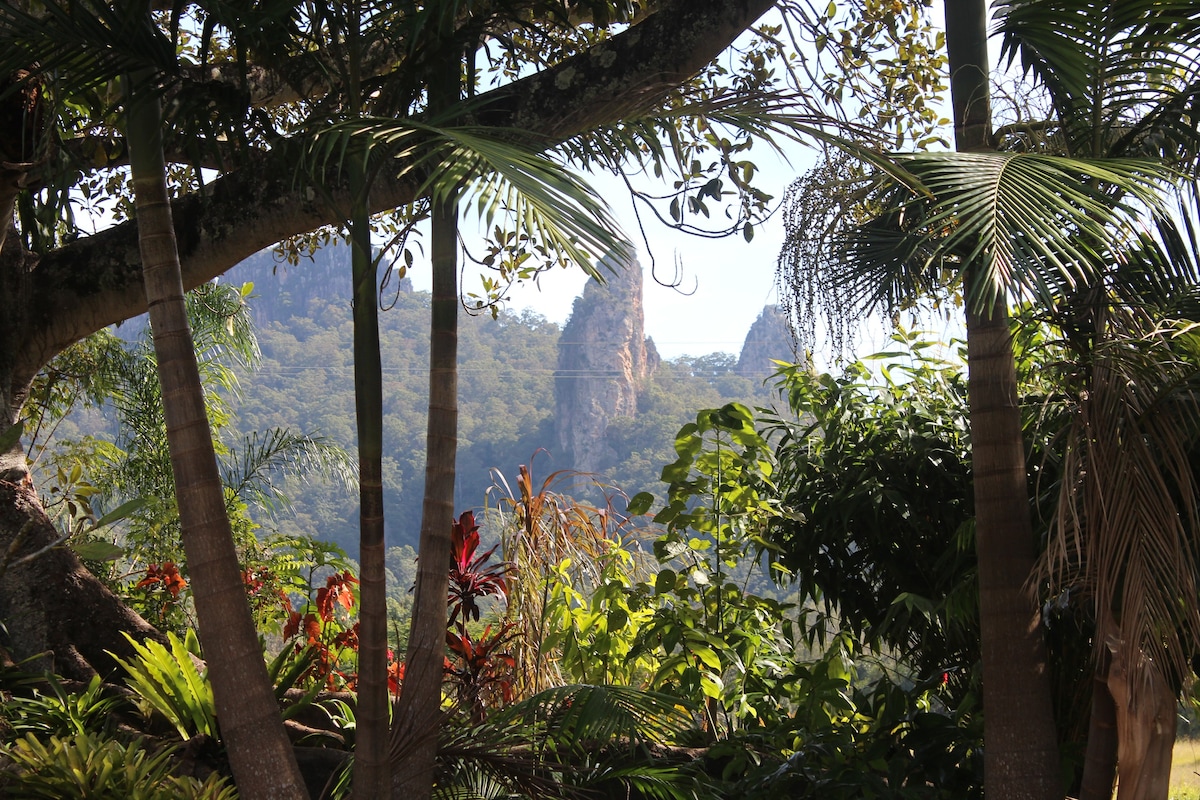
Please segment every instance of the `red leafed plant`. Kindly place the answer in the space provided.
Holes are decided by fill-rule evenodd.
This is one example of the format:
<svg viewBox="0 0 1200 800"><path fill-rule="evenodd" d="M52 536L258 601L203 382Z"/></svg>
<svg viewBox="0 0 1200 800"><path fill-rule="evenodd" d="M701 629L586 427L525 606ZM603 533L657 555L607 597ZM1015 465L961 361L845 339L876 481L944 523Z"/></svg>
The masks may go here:
<svg viewBox="0 0 1200 800"><path fill-rule="evenodd" d="M459 634L452 630L447 630L447 645L453 656L447 668L447 674L456 687L460 705L469 709L472 724L483 723L488 708L512 702L513 671L516 662L511 653L501 650L511 639L512 623L505 623L495 633L489 624L476 640L466 629Z"/></svg>
<svg viewBox="0 0 1200 800"><path fill-rule="evenodd" d="M287 618L282 637L298 654L310 649L314 656L313 664L302 678L307 681L324 683L328 690L353 690L357 680L357 670L344 667L342 663L358 653L358 622L348 626L338 613L338 607L349 613L355 604L354 587L359 581L348 570L331 574L312 600L307 600L300 610L294 609L290 597L281 591L280 598Z"/></svg>
<svg viewBox="0 0 1200 800"><path fill-rule="evenodd" d="M170 593L173 598L177 598L180 592L187 587L187 582L180 573L174 562L168 561L161 564L148 564L145 577L136 584L136 588L146 588L155 589L160 588Z"/></svg>
<svg viewBox="0 0 1200 800"><path fill-rule="evenodd" d="M480 534L473 513L467 510L453 525L448 594L447 653L444 668L446 679L453 684L461 706L469 710L473 722L482 721L487 709L512 700L514 658L503 649L511 639L512 624L506 622L495 633L489 624L477 638L471 633L467 623L479 620L481 615L479 601L488 596L507 596L506 578L512 565L503 562L489 563L497 547L480 552ZM324 609L333 610L336 603L352 602L352 594L331 584L317 593L316 606L318 615ZM388 684L392 694L398 693L404 680L405 665L393 660L389 650ZM301 621L294 611L285 634L298 632Z"/></svg>
<svg viewBox="0 0 1200 800"><path fill-rule="evenodd" d="M490 624L477 639L471 634L467 623L480 620L481 610L478 602L488 596L502 597L507 595L506 577L512 565L502 562L490 563L496 547L480 552L480 534L473 513L467 510L453 525L448 597L447 645L450 653L446 668L447 677L455 686L460 703L469 710L473 722L481 722L487 708L511 700L513 657L502 649L509 640L510 625L506 623L493 634Z"/></svg>
<svg viewBox="0 0 1200 800"><path fill-rule="evenodd" d="M488 564L497 547L493 547L479 554L480 540L479 528L471 511L466 511L453 526L449 589L450 626L457 622L461 631L470 619L480 620L480 609L477 601L486 596L505 596L507 589L505 576L511 566L503 562Z"/></svg>

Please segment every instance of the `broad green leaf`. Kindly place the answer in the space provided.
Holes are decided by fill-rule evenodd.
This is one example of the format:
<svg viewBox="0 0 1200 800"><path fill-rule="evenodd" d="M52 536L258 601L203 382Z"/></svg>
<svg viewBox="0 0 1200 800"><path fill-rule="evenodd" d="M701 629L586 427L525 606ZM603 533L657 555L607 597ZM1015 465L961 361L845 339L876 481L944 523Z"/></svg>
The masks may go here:
<svg viewBox="0 0 1200 800"><path fill-rule="evenodd" d="M100 562L115 560L123 556L125 552L124 548L103 540L94 540L75 543L71 542L71 548L80 559L89 561Z"/></svg>

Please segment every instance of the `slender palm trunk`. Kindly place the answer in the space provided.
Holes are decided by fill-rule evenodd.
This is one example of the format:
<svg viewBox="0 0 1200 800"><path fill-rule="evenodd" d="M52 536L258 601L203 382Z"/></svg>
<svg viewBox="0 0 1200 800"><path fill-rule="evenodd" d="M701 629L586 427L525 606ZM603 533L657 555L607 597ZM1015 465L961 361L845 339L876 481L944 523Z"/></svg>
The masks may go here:
<svg viewBox="0 0 1200 800"><path fill-rule="evenodd" d="M387 628L384 505L382 477L383 431L382 378L376 271L371 249L369 211L369 181L367 152L352 154L350 183L353 199L350 227L352 246L354 348L354 368L360 488L360 590L356 752L354 766L354 798L360 800L386 797L390 782L388 747ZM359 29L361 21L357 3L352 3L348 28L350 112L356 116L361 112L360 52Z"/></svg>
<svg viewBox="0 0 1200 800"><path fill-rule="evenodd" d="M356 199L351 231L353 243L352 266L354 286L354 363L360 487L360 616L357 700L357 726L354 785L355 797L363 799L385 797L389 783L388 740L387 632L384 516L382 474L383 426L381 358L375 262L371 256L369 220L366 209L365 186L356 187L355 195L363 194L362 201ZM352 169L365 172L365 165L357 162ZM352 182L362 183L360 175Z"/></svg>
<svg viewBox="0 0 1200 800"><path fill-rule="evenodd" d="M186 315L180 268L166 183L161 138L161 114L156 96L140 97L134 86L128 106L128 138L142 261L183 539L199 627L222 734L240 794L248 798L308 798L272 689L244 589L220 480L191 333Z"/></svg>
<svg viewBox="0 0 1200 800"><path fill-rule="evenodd" d="M448 574L450 561L457 446L457 347L459 296L457 283L458 209L456 197L447 197L433 204L431 228L432 296L429 410L427 428L427 457L417 579L404 682L397 706L392 751L395 758L392 797L398 800L427 800L430 796L436 763L446 634ZM430 82L430 107L437 111L459 100L460 84L457 59Z"/></svg>
<svg viewBox="0 0 1200 800"><path fill-rule="evenodd" d="M1111 800L1116 776L1118 751L1117 716L1116 704L1107 682L1111 658L1105 647L1100 659L1096 666L1096 675L1093 683L1091 707L1084 762L1080 785L1079 800Z"/></svg>
<svg viewBox="0 0 1200 800"><path fill-rule="evenodd" d="M985 793L989 800L1059 800L1063 797L1046 651L1038 608L1023 589L1036 559L1012 343L1007 323L1006 300L1002 291L981 309L972 307L982 295L978 267L968 264L966 278L967 297L968 385L980 601L985 727ZM986 0L944 0L957 150L974 151L990 148L989 72L986 43Z"/></svg>

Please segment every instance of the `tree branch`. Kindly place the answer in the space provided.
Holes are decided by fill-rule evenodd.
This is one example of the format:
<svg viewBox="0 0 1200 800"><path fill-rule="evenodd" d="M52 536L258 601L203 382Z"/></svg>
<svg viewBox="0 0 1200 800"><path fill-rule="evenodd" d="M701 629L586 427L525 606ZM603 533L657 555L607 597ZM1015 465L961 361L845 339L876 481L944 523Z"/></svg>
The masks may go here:
<svg viewBox="0 0 1200 800"><path fill-rule="evenodd" d="M671 0L640 24L549 69L478 96L474 123L519 130L539 138L547 148L583 131L649 112L726 48L775 3L771 0ZM343 182L332 181L327 196L302 186L286 153L273 152L213 181L205 194L184 196L172 204L185 284L188 290L217 276L250 255L285 238L345 218L349 198ZM128 222L67 245L42 257L34 271L33 315L16 380L31 380L36 371L64 347L102 328L145 311L135 222ZM410 177L390 178L385 174L371 187L373 213L398 207L417 200L417 183Z"/></svg>

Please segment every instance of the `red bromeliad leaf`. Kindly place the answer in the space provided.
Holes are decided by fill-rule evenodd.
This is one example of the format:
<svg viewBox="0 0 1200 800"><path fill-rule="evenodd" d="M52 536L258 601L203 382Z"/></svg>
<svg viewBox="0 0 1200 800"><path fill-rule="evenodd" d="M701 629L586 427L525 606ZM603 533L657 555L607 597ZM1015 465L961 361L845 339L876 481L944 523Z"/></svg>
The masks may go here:
<svg viewBox="0 0 1200 800"><path fill-rule="evenodd" d="M461 571L465 571L468 567L480 542L479 529L472 511L466 511L460 517L458 521L453 524L452 535L452 568L456 568Z"/></svg>
<svg viewBox="0 0 1200 800"><path fill-rule="evenodd" d="M333 641L334 645L340 648L348 648L357 651L359 643L359 623L355 622L353 626L343 631L336 636Z"/></svg>
<svg viewBox="0 0 1200 800"><path fill-rule="evenodd" d="M288 615L288 620L283 630L282 636L286 641L296 636L299 631L301 620L301 615L297 612L289 610ZM290 602L287 607L290 609Z"/></svg>
<svg viewBox="0 0 1200 800"><path fill-rule="evenodd" d="M294 613L292 603L290 598L284 590L281 589L276 591L282 608L286 614L290 615Z"/></svg>
<svg viewBox="0 0 1200 800"><path fill-rule="evenodd" d="M170 592L173 597L178 597L179 593L187 587L187 582L182 576L173 562L166 562L162 565L161 576L161 580L164 587Z"/></svg>
<svg viewBox="0 0 1200 800"><path fill-rule="evenodd" d="M178 570L174 562L167 561L160 564L155 563L149 564L146 570L146 577L137 583L135 588L155 588L160 587L166 590L174 597L178 597L179 593L187 587L187 583Z"/></svg>
<svg viewBox="0 0 1200 800"><path fill-rule="evenodd" d="M405 675L405 664L402 662L394 662L389 664L387 669L389 692L393 694L399 694Z"/></svg>
<svg viewBox="0 0 1200 800"><path fill-rule="evenodd" d="M160 581L158 564L154 563L147 566L145 577L137 583L135 588L144 588L157 585Z"/></svg>

